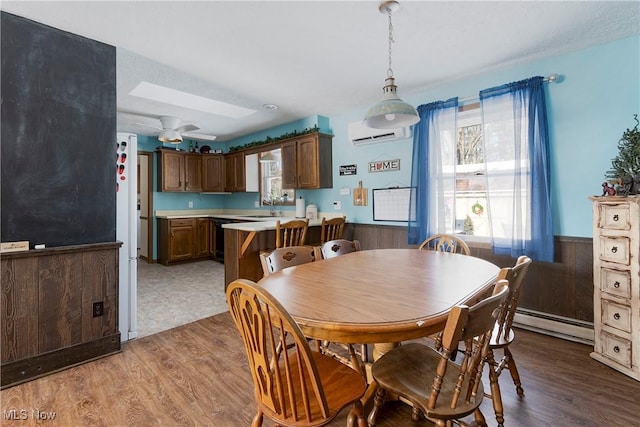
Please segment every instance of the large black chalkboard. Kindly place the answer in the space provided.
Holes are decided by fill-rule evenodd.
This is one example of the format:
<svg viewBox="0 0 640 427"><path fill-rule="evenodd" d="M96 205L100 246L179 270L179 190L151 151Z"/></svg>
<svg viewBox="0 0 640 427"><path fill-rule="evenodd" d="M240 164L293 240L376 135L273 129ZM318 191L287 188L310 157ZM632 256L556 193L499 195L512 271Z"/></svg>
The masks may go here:
<svg viewBox="0 0 640 427"><path fill-rule="evenodd" d="M42 243L49 247L115 241L116 183L115 161L116 145L116 55L114 47L10 14L1 12L1 88L2 100L1 123L1 237L2 242L28 240L31 246Z"/></svg>

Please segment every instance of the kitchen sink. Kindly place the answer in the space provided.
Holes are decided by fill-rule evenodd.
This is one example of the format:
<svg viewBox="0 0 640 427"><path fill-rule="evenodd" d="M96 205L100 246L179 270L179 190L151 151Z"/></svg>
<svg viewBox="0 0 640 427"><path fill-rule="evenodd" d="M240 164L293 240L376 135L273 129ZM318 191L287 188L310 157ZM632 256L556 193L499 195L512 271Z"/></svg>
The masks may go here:
<svg viewBox="0 0 640 427"><path fill-rule="evenodd" d="M278 217L267 215L243 215L243 217L254 218L276 218Z"/></svg>

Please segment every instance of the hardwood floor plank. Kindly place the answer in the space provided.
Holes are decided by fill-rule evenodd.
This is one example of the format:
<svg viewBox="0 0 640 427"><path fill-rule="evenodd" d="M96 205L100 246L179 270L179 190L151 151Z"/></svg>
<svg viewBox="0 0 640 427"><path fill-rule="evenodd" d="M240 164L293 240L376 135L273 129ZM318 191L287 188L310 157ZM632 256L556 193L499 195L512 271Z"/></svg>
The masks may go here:
<svg viewBox="0 0 640 427"><path fill-rule="evenodd" d="M249 426L255 413L253 387L240 337L227 312L180 327L124 343L123 352L0 391L0 402L2 413L1 426L205 426L224 427ZM508 372L504 372L500 379L507 427L587 426L627 427L640 425L640 383L590 358L591 347L518 329L516 339L512 347L525 391L524 399L518 398ZM429 421L411 422L411 409L402 403L391 402L384 406L378 423L380 427L407 426L430 426ZM485 399L481 407L490 426L496 425L490 398ZM344 426L348 411L344 410L329 426ZM44 417L54 412L55 419L38 420L37 415ZM264 426L273 426L266 419Z"/></svg>

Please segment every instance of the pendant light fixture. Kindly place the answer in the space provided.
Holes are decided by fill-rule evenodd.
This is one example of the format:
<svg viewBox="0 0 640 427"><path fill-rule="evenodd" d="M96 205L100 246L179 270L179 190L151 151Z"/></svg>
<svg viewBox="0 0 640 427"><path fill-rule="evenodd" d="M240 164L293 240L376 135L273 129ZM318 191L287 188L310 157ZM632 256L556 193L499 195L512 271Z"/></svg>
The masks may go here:
<svg viewBox="0 0 640 427"><path fill-rule="evenodd" d="M392 13L399 9L399 3L394 0L389 1L384 1L379 4L379 11L384 14L388 15L389 26L388 43L388 49L389 55L388 60L389 66L387 72L387 76L383 90L383 96L382 100L370 108L367 112L363 122L365 126L372 128L385 129L400 128L410 126L416 123L420 120L417 112L415 108L398 97L392 67L392 48L393 38Z"/></svg>
<svg viewBox="0 0 640 427"><path fill-rule="evenodd" d="M259 162L262 163L273 163L277 161L275 155L270 152L266 152L259 158Z"/></svg>

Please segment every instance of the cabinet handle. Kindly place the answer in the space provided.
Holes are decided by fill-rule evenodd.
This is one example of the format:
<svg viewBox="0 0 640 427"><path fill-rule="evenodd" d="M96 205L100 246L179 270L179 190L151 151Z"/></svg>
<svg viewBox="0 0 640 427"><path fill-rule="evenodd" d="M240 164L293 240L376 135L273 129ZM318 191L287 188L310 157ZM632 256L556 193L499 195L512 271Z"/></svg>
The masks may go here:
<svg viewBox="0 0 640 427"><path fill-rule="evenodd" d="M619 313L615 313L613 316L613 317L615 320L619 320L621 316L620 315Z"/></svg>
<svg viewBox="0 0 640 427"><path fill-rule="evenodd" d="M619 346L615 345L613 349L615 353L619 353L620 351L620 350Z"/></svg>
<svg viewBox="0 0 640 427"><path fill-rule="evenodd" d="M618 281L614 282L613 286L614 288L618 288L620 287L620 283L621 282Z"/></svg>
<svg viewBox="0 0 640 427"><path fill-rule="evenodd" d="M617 246L614 246L611 248L611 252L616 253L617 253L618 249Z"/></svg>
<svg viewBox="0 0 640 427"><path fill-rule="evenodd" d="M615 221L618 221L619 220L619 216L620 215L616 214L613 216L613 220Z"/></svg>

